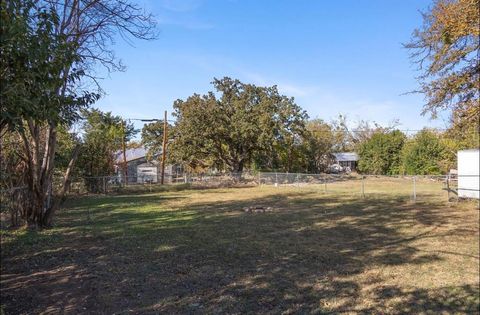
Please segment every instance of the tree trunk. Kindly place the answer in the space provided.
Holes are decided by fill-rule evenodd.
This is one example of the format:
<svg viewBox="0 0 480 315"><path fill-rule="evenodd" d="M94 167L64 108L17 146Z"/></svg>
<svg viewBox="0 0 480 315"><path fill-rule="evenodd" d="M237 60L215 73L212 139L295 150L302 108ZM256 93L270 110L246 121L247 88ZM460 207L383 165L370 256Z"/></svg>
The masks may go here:
<svg viewBox="0 0 480 315"><path fill-rule="evenodd" d="M51 225L52 219L55 212L60 205L67 190L70 182L70 175L79 152L79 146L74 149L73 155L65 174L63 184L58 195L55 200L49 202L52 194L52 190L54 162L56 147L56 127L53 123L49 123L44 134L40 124L32 121L28 121L28 127L29 135L25 134L25 130L19 131L23 141L28 172L27 179L28 194L31 201L23 218L30 227L43 227ZM46 138L41 142L42 135Z"/></svg>
<svg viewBox="0 0 480 315"><path fill-rule="evenodd" d="M242 160L238 160L240 161L233 161L233 162L230 166L230 172L233 173L242 173L244 168L244 161Z"/></svg>
<svg viewBox="0 0 480 315"><path fill-rule="evenodd" d="M233 174L231 174L234 180L240 180L240 179L242 176L243 168L243 164L244 164L243 160L238 160L240 161L234 161L230 167L230 172Z"/></svg>
<svg viewBox="0 0 480 315"><path fill-rule="evenodd" d="M61 189L55 200L52 204L46 211L42 219L42 226L51 226L53 217L56 211L64 200L65 193L66 193L70 185L71 181L71 174L74 165L78 157L80 149L80 146L76 146L73 152L72 157L65 173Z"/></svg>

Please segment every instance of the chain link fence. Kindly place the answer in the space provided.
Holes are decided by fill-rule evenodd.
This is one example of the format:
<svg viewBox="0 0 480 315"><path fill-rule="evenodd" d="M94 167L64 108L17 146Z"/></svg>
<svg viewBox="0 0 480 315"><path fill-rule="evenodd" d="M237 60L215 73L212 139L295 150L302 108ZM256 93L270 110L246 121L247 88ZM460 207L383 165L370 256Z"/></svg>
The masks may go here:
<svg viewBox="0 0 480 315"><path fill-rule="evenodd" d="M135 192L152 192L156 191L180 189L194 188L211 188L230 187L250 185L253 186L258 184L256 174L249 172L244 172L240 173L230 173L190 174L188 173L164 176L164 184L161 184L161 178L155 179L144 178L136 176L127 176L127 182L124 176L110 176L84 177L74 178L71 183L68 194L109 194Z"/></svg>
<svg viewBox="0 0 480 315"><path fill-rule="evenodd" d="M264 172L245 172L239 173L186 174L165 176L164 184L160 184L160 178L156 181L142 179L138 177L129 177L126 183L122 177L117 176L85 177L74 179L69 190L69 194L104 194L146 192L181 189L210 188L245 186L271 186L280 188L285 187L307 187L318 190L319 193L338 194L346 194L357 197L363 197L386 195L393 197L405 197L415 201L425 198L436 197L449 201L458 200L458 189L459 177L461 182L463 177L468 177L468 181L478 180L478 175L432 175L398 176L347 174L316 174L294 173ZM474 195L478 193L478 188L459 187L461 191L472 190Z"/></svg>
<svg viewBox="0 0 480 315"><path fill-rule="evenodd" d="M16 226L20 223L23 213L25 212L31 201L28 194L28 190L26 186L20 187L13 187L8 189L4 189L0 190L0 214L3 216L8 218L3 218L0 221L2 225L8 222L12 226Z"/></svg>
<svg viewBox="0 0 480 315"><path fill-rule="evenodd" d="M457 200L462 197L469 196L478 199L479 191L478 185L471 185L471 183L480 181L479 175L426 175L404 176L371 175L351 174L314 174L292 173L258 173L258 181L260 185L271 185L277 187L307 187L318 189L319 192L324 193L350 195L364 198L370 196L389 195L392 197L407 197L413 201L434 197L443 199L449 201ZM467 187L463 187L461 182L470 183ZM470 192L470 194L465 194L465 192Z"/></svg>
<svg viewBox="0 0 480 315"><path fill-rule="evenodd" d="M293 173L263 172L242 172L244 173L186 174L165 177L163 185L158 181L141 180L137 177L128 178L127 184L120 176L82 177L73 179L68 192L69 195L104 194L121 194L169 191L175 190L254 186L263 187L273 187L280 190L286 188L315 190L320 194L335 196L346 195L356 198L373 198L377 197L418 201L425 201L434 199L440 201L456 201L468 195L478 200L480 179L478 175L439 175L405 176L386 176L350 174L315 174ZM2 224L9 222L13 227L21 220L22 214L31 202L27 187L14 187L7 189L0 190L0 212L3 217Z"/></svg>

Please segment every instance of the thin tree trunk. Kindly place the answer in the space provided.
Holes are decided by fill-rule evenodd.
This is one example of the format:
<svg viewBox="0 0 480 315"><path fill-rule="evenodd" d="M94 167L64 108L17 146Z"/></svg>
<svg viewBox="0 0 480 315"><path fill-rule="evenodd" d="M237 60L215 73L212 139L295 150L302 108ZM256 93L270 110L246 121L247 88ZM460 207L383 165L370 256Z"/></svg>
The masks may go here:
<svg viewBox="0 0 480 315"><path fill-rule="evenodd" d="M35 180L36 180L34 164L34 155L31 148L32 144L25 133L25 129L20 129L19 133L22 139L24 146L25 154L27 158L27 183L28 189L30 196L31 201L25 212L24 217L28 224L32 224L32 218L34 217L35 209L35 192L34 194L35 186ZM34 130L30 129L31 133Z"/></svg>
<svg viewBox="0 0 480 315"><path fill-rule="evenodd" d="M53 217L55 213L60 206L64 199L65 194L70 186L71 180L71 173L80 151L80 147L81 146L77 145L74 150L70 161L66 171L64 177L61 190L57 196L55 201L50 208L48 208L43 217L42 224L44 226L50 226L52 222Z"/></svg>
<svg viewBox="0 0 480 315"><path fill-rule="evenodd" d="M43 216L45 211L51 206L51 202L49 202L53 189L53 178L52 180L54 166L54 162L56 147L56 137L57 139L56 126L52 123L50 123L47 132L45 136L45 150L44 159L42 162L41 178L42 196L43 204L41 220L43 221Z"/></svg>

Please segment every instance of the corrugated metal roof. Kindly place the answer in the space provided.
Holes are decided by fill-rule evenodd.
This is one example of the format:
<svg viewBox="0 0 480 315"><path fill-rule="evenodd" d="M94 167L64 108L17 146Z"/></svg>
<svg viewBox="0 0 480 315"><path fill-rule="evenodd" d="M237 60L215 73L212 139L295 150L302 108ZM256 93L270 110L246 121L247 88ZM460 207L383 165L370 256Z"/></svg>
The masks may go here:
<svg viewBox="0 0 480 315"><path fill-rule="evenodd" d="M147 153L147 149L145 147L141 147L139 148L135 148L127 149L126 152L126 158L127 162L141 158L145 157ZM117 163L122 163L123 161L123 153L122 151L118 151L115 155L115 159Z"/></svg>
<svg viewBox="0 0 480 315"><path fill-rule="evenodd" d="M355 152L338 152L340 153L336 153L332 154L334 155L337 162L350 161L358 161L359 159L358 154Z"/></svg>

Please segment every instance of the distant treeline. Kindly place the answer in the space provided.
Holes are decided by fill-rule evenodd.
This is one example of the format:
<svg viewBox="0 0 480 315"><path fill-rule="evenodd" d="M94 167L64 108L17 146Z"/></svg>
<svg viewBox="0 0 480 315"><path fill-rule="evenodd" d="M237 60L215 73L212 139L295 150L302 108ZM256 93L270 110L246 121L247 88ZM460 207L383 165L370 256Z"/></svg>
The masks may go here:
<svg viewBox="0 0 480 315"><path fill-rule="evenodd" d="M319 119L312 119L290 98L279 94L276 87L259 87L228 78L213 81L216 91L203 96L196 94L184 100L177 100L174 105L175 123L169 123L167 155L168 163L180 164L189 172L204 172L212 169L228 172L241 172L245 170L314 173L321 173L327 171L328 166L334 163L334 152L357 152L360 158L357 170L365 174L443 174L456 167L456 152L462 149L478 147L478 131L474 128L460 130L454 126L446 130L424 129L412 134L407 134L398 129L397 120L386 127L370 121L349 121L344 114L329 122ZM143 125L140 141L131 141L137 133L132 124L117 116L94 109L82 111L81 137L74 136L63 129L59 129L58 145L56 165L66 168L72 148L80 144L81 149L74 173L83 177L112 175L115 171L115 152L122 150L122 138L127 142L126 147L145 146L148 150L147 157L154 159L162 150L164 122L156 121Z"/></svg>

